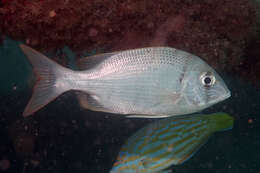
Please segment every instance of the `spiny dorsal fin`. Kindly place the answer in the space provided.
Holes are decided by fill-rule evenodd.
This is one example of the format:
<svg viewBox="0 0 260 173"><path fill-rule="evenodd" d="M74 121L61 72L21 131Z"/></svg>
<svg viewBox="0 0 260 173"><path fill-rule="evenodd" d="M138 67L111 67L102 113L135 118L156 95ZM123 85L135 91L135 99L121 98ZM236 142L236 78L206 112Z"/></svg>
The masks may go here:
<svg viewBox="0 0 260 173"><path fill-rule="evenodd" d="M99 54L95 55L82 58L78 60L76 64L79 69L80 70L84 70L93 68L105 60L114 55L120 53L120 51L118 51L116 52L107 53Z"/></svg>

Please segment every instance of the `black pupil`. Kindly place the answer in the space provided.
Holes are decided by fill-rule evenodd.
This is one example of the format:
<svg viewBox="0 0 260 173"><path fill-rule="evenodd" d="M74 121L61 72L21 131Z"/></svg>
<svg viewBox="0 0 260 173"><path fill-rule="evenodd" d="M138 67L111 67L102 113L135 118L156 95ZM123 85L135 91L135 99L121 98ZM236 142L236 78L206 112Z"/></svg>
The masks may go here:
<svg viewBox="0 0 260 173"><path fill-rule="evenodd" d="M208 85L211 83L211 78L210 77L206 77L204 80L205 84Z"/></svg>

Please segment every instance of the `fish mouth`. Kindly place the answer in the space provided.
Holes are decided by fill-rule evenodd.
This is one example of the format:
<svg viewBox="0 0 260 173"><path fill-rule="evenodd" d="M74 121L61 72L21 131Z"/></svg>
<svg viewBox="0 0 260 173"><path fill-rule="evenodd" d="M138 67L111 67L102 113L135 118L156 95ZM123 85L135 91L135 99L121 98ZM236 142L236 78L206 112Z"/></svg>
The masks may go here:
<svg viewBox="0 0 260 173"><path fill-rule="evenodd" d="M223 101L229 98L230 96L231 98L231 92L228 90L225 95L221 96L219 99L219 101Z"/></svg>
<svg viewBox="0 0 260 173"><path fill-rule="evenodd" d="M217 97L217 98L212 100L212 101L209 102L209 105L213 105L223 101L229 98L230 96L231 98L231 93L228 89L225 94Z"/></svg>

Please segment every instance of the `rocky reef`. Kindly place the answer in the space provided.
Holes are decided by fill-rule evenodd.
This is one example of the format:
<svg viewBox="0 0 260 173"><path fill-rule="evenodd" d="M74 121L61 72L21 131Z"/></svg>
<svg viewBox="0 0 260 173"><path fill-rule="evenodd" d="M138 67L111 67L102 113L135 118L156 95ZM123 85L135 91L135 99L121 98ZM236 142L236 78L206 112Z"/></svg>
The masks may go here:
<svg viewBox="0 0 260 173"><path fill-rule="evenodd" d="M153 120L141 119L126 119L100 112L93 112L82 109L78 105L77 99L70 94L59 97L54 104L49 105L34 116L26 119L21 116L31 94L27 89L32 83L30 67L25 57L19 49L17 43L5 38L21 41L32 47L45 53L50 52L55 54L54 60L69 67L70 56L76 54L76 58L89 54L105 52L150 46L169 46L188 51L201 57L218 70L225 71L231 76L229 81L233 99L214 108L210 108L210 112L223 111L231 113L236 118L236 128L221 140L212 140L207 147L188 164L176 167L174 172L202 172L259 172L259 105L259 88L251 88L247 81L259 84L260 74L260 0L162 0L158 1L154 0L30 0L0 0L0 41L1 47L0 56L1 60L8 60L1 63L1 69L5 77L1 84L0 131L0 171L20 172L108 172L120 148L129 135ZM234 75L244 79L241 83Z"/></svg>
<svg viewBox="0 0 260 173"><path fill-rule="evenodd" d="M244 52L245 52L244 59L243 63L240 65L237 71L243 78L250 81L256 86L259 88L260 86L260 80L259 82L260 76L260 48L259 50L260 44L260 0L255 0L256 14L256 34L255 36L247 46Z"/></svg>
<svg viewBox="0 0 260 173"><path fill-rule="evenodd" d="M211 1L205 0L198 1L186 0L162 0L158 3L150 0L97 0L93 1L71 0L36 0L32 1L26 0L2 0L0 4L0 33L16 40L20 40L33 47L43 51L55 51L66 46L79 54L84 51L97 50L101 49L106 52L125 49L149 46L170 46L188 51L201 57L216 68L219 68L235 72L251 73L241 67L248 61L244 51L250 44L255 42L256 33L256 2L248 0L215 0Z"/></svg>

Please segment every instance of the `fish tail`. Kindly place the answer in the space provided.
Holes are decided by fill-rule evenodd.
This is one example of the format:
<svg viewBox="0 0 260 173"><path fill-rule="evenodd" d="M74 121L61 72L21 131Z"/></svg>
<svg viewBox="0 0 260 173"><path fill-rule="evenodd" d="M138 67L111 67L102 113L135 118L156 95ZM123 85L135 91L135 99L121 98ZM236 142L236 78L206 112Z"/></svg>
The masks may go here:
<svg viewBox="0 0 260 173"><path fill-rule="evenodd" d="M228 114L223 112L221 112L217 113L211 114L211 116L209 116L210 121L212 122L211 127L213 132L219 131L223 131L228 130L233 128L234 120L235 119Z"/></svg>
<svg viewBox="0 0 260 173"><path fill-rule="evenodd" d="M27 46L22 44L23 45L19 45L28 58L33 67L33 70L36 76L36 83L34 87L32 96L23 113L23 116L28 116L39 110L57 97L64 92L70 90L71 88L68 81L67 83L65 79L67 77L66 76L70 75L73 71L64 67L49 59L47 57L33 49Z"/></svg>

